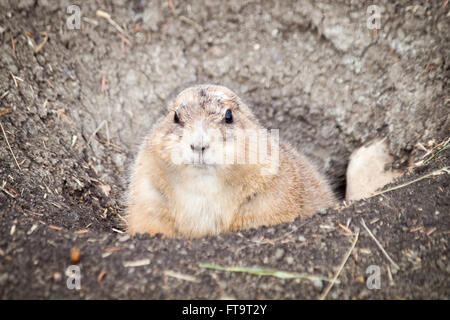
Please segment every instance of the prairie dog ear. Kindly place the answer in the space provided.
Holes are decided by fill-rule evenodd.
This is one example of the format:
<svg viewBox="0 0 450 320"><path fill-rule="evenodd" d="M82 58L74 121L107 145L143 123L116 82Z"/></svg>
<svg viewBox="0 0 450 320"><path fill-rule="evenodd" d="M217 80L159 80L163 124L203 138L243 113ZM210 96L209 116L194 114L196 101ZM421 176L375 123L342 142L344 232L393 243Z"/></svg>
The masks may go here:
<svg viewBox="0 0 450 320"><path fill-rule="evenodd" d="M168 113L176 111L176 109L175 100L171 100L167 105L166 110Z"/></svg>

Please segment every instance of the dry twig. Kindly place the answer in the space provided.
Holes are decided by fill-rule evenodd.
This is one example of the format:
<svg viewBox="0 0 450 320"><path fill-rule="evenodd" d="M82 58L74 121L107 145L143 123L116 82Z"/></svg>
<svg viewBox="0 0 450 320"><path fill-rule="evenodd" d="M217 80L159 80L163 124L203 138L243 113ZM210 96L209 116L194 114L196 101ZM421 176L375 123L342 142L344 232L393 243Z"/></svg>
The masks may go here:
<svg viewBox="0 0 450 320"><path fill-rule="evenodd" d="M359 236L359 231L357 231L351 247L345 256L335 275L324 291L319 297L318 299L320 300L324 300L336 281L347 261L353 250L354 249Z"/></svg>
<svg viewBox="0 0 450 320"><path fill-rule="evenodd" d="M398 270L401 268L391 259L391 258L385 250L380 243L375 237L370 230L366 225L364 219L361 219L361 224L371 237L375 242L380 249L392 265Z"/></svg>
<svg viewBox="0 0 450 320"><path fill-rule="evenodd" d="M427 174L423 176L406 183L389 188L376 193L371 196L372 197L386 193L392 191L402 188L409 185L420 181L427 178L445 173L450 174L450 171L448 167L444 167L444 168L439 169Z"/></svg>
<svg viewBox="0 0 450 320"><path fill-rule="evenodd" d="M97 10L96 13L97 16L105 19L120 33L126 38L128 39L128 36L125 31L121 28L119 24L114 21L111 17L109 13L106 12L101 10Z"/></svg>
<svg viewBox="0 0 450 320"><path fill-rule="evenodd" d="M10 145L5 131L3 126L1 122L0 121L0 126L2 130L4 136L10 151L20 171L22 171L22 170L16 158Z"/></svg>

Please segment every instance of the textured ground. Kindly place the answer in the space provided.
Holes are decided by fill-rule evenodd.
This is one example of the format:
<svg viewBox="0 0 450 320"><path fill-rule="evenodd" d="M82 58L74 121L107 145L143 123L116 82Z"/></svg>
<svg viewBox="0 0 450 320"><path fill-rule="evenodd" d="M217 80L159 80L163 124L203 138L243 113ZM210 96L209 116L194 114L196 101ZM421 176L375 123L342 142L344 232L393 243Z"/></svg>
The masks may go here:
<svg viewBox="0 0 450 320"><path fill-rule="evenodd" d="M332 277L355 238L338 224L360 231L358 242L327 298L450 298L449 237L449 174L434 175L391 192L291 223L194 240L152 238L148 236L129 237L114 230L124 230L121 219L127 170L141 137L163 111L170 95L189 83L212 82L227 85L246 100L266 126L280 129L280 135L316 161L331 178L338 193L345 187L343 177L350 152L376 136L387 136L397 165L405 169L409 158L417 161L424 153L416 143L442 142L450 132L449 64L450 38L449 6L445 0L428 3L379 1L382 12L381 28L376 34L366 28L367 3L346 1L260 2L146 1L82 2L81 30L69 30L66 25L68 1L0 1L0 121L5 131L0 134L0 298L318 298L328 283L208 270L198 266L203 262L226 266L260 266ZM81 248L81 291L67 289L65 271L70 264L69 253L72 246ZM450 164L448 148L394 184L411 181ZM366 289L367 267L373 264L381 267L381 290ZM361 217L400 269L396 271L361 225ZM122 32L95 13L98 9L106 11L126 31ZM144 266L130 267L128 263L144 259ZM18 162L12 157L5 135Z"/></svg>

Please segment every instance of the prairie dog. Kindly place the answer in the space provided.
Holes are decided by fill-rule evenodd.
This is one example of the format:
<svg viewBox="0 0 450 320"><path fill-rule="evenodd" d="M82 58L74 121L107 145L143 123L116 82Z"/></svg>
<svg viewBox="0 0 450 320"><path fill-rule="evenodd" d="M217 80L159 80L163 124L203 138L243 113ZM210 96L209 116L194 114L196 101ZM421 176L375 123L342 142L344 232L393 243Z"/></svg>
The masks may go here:
<svg viewBox="0 0 450 320"><path fill-rule="evenodd" d="M385 167L392 164L393 158L389 153L388 146L386 138L373 140L356 150L351 154L349 163L346 174L346 179L347 183L346 190L346 201L353 201L373 196L376 192L384 186L392 182L398 177L402 175L402 170L385 169Z"/></svg>
<svg viewBox="0 0 450 320"><path fill-rule="evenodd" d="M264 137L265 130L242 100L226 87L214 85L198 85L184 90L168 105L168 114L158 121L142 143L132 169L127 199L128 203L126 215L129 233L161 233L169 237L184 237L191 238L265 225L271 225L293 220L298 216L306 217L320 208L326 208L335 204L335 198L327 182L307 159L287 144L280 142L268 134ZM253 134L262 138L242 140L242 132Z"/></svg>

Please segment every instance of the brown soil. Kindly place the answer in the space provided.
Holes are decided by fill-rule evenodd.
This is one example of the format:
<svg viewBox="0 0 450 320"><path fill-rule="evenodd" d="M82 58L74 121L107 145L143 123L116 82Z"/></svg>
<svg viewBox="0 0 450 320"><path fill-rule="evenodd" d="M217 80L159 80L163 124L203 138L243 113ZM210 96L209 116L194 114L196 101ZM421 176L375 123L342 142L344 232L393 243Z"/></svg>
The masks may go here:
<svg viewBox="0 0 450 320"><path fill-rule="evenodd" d="M278 278L203 269L200 262L226 266L259 266L333 277L359 229L357 244L327 299L417 298L450 298L449 236L450 230L449 173L434 175L390 192L289 223L189 241L142 235L130 238L122 233L123 195L126 188L127 172L141 138L163 111L168 98L186 84L210 82L226 85L244 98L267 127L279 128L281 136L317 162L332 179L336 192L342 196L345 187L344 176L348 158L355 148L377 136L387 136L397 166L405 169L408 159L417 160L424 155L416 143L441 142L450 134L449 64L450 46L449 6L444 0L427 3L379 1L383 10L381 29L375 34L365 28L367 3L348 1L260 2L225 1L213 5L203 1L83 1L81 30L69 30L66 25L68 1L1 1L0 7L0 121L6 133L0 132L0 297L4 299L37 298L158 298L315 299L323 292L328 282ZM450 165L448 148L395 182L396 186ZM70 250L75 246L81 249L81 291L67 289L65 270L70 264ZM381 271L381 289L369 290L366 285L368 266L377 264ZM395 269L361 225L362 218L400 270ZM111 23L95 14L100 8L125 30L123 36ZM129 267L126 262L150 259L145 266ZM195 277L181 277L169 272ZM346 225L354 234L344 231Z"/></svg>

